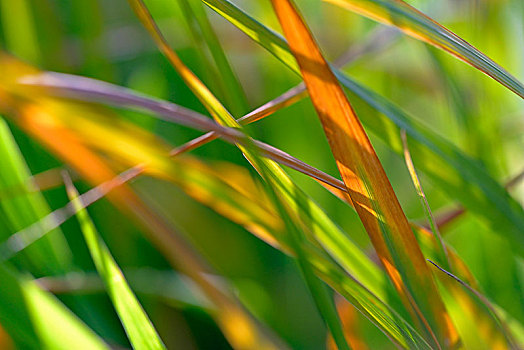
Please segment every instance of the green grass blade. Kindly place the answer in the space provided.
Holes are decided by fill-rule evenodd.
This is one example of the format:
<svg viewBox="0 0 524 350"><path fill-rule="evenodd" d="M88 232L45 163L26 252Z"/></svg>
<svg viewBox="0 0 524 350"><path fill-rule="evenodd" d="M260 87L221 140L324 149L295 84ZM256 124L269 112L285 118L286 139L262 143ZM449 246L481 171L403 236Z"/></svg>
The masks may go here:
<svg viewBox="0 0 524 350"><path fill-rule="evenodd" d="M178 0L176 6L179 6L180 16L188 28L188 35L196 52L193 61L195 67L199 66L204 68L199 70L203 80L209 87L213 91L223 100L227 101L226 97L227 91L224 91L224 83L220 77L219 71L210 53L206 42L204 38L198 22L188 0Z"/></svg>
<svg viewBox="0 0 524 350"><path fill-rule="evenodd" d="M129 165L153 161L159 167L154 172L169 169L168 148L161 148L151 137L146 137L120 120L115 119L109 114L101 114L102 108L87 110L85 106L75 105L76 115L75 120L70 120L68 113L61 114L57 112L54 116L64 121L69 121L68 126L69 131L81 139L91 143L92 148L100 148L107 156L112 157L121 164L127 160ZM324 246L330 247L329 251L337 260L345 263L345 268L352 272L359 273L363 280L368 281L372 289L381 290L381 295L387 297L389 293L382 289L388 286L381 271L349 239L346 234L336 227L322 210L294 184L279 167L275 178L280 181L279 186L284 200L295 211L297 216L301 215L299 208L305 213L311 213L306 226L312 230L312 236ZM355 280L352 289L356 293L359 289L364 296L354 296L355 301L364 298L362 302L358 304L359 310L370 318L392 339L399 344L411 344L413 338L421 339L409 327L408 323L389 314L391 312L380 299L375 296L367 296L370 292ZM72 155L68 153L72 146L68 145L60 148L52 148L53 152L57 153L78 170L84 170L76 162L84 163L88 157L92 163L97 164L90 154L84 153L80 161L76 154ZM125 143L134 150L133 152L109 145L104 137L104 143L96 142L102 131L111 134L112 142ZM73 107L62 100L62 110L55 105L58 111L68 111ZM51 137L50 141L58 139L50 130L46 130L44 137ZM81 127L87 118L93 127ZM164 107L171 111L174 107L163 102ZM383 305L378 309L372 308L377 302ZM88 174L83 176L93 175L93 168L91 167ZM296 198L301 198L299 206ZM182 179L185 172L180 172ZM320 269L317 263L315 270ZM376 301L368 301L369 297ZM181 163L181 169L186 169ZM375 283L375 278L381 282ZM349 295L346 287L346 296ZM195 175L200 175L196 170ZM341 270L341 275L346 274Z"/></svg>
<svg viewBox="0 0 524 350"><path fill-rule="evenodd" d="M453 279L456 282L463 286L467 290L473 294L489 311L491 315L500 328L502 333L506 337L507 345L512 349L517 349L519 348L512 336L508 326L499 316L493 304L481 293L472 287L450 272L437 265L437 264L430 260L428 260L431 264L448 277Z"/></svg>
<svg viewBox="0 0 524 350"><path fill-rule="evenodd" d="M34 281L27 277L18 275L13 269L5 263L0 263L0 278L2 286L0 290L0 322L6 329L20 349L61 349L65 350L72 349L109 349L102 340L69 310L53 295L40 289Z"/></svg>
<svg viewBox="0 0 524 350"><path fill-rule="evenodd" d="M200 0L205 4L238 28L263 47L295 72L299 73L299 68L293 56L290 51L286 41L281 35L268 28L227 0Z"/></svg>
<svg viewBox="0 0 524 350"><path fill-rule="evenodd" d="M383 97L350 78L341 71L333 70L341 83L350 93L350 97L358 111L363 110L360 114L364 125L388 144L396 152L402 155L402 143L400 139L400 130L405 129L410 140L413 159L424 173L451 198L455 198L490 224L494 230L515 242L514 247L519 254L524 255L524 237L521 233L521 229L524 225L524 210L479 164L427 127L415 120L401 109ZM240 29L295 72L299 74L299 69L290 52L285 40L279 35L251 17L227 0L201 0L207 5Z"/></svg>
<svg viewBox="0 0 524 350"><path fill-rule="evenodd" d="M236 74L233 70L219 40L209 20L204 7L199 1L179 0L191 9L191 12L199 26L200 30L218 70L221 75L218 80L218 84L222 85L222 90L225 98L226 104L234 115L240 116L245 114L248 110L248 105L245 94Z"/></svg>
<svg viewBox="0 0 524 350"><path fill-rule="evenodd" d="M306 22L292 0L272 0L272 5L295 58L300 66L301 73L314 107L321 122L339 171L348 190L347 200L353 204L381 262L407 308L411 312L417 328L426 335L426 340L437 347L449 347L457 341L457 334L449 318L428 267L415 237L379 159L357 115L325 58Z"/></svg>
<svg viewBox="0 0 524 350"><path fill-rule="evenodd" d="M449 53L483 72L522 98L524 98L524 85L499 65L487 56L455 34L419 11L402 0L324 0L332 3L382 23L395 26L409 35L417 39L439 48Z"/></svg>
<svg viewBox="0 0 524 350"><path fill-rule="evenodd" d="M82 205L78 198L79 195L70 178L65 177L68 196L77 211L77 217L80 223L81 229L98 272L105 283L108 293L119 316L130 341L135 349L166 349L154 327L127 282L122 272L105 244L96 229L88 214L86 209L82 209Z"/></svg>
<svg viewBox="0 0 524 350"><path fill-rule="evenodd" d="M351 276L343 272L337 265L329 263L319 252L309 251L310 258L317 274L319 276L342 296L348 300L351 304L386 335L391 341L399 347L407 349L433 349L416 330L415 330L387 304L377 297L363 286Z"/></svg>
<svg viewBox="0 0 524 350"><path fill-rule="evenodd" d="M7 198L0 198L0 207L5 217L5 223L11 233L18 231L34 223L51 212L45 200L32 181L30 172L5 120L0 119L0 157L2 161L2 171L0 171L0 188L4 193L15 187L22 188L23 192L15 196ZM71 269L72 257L69 247L61 231L58 227L15 260L34 274L40 275L65 273ZM8 238L8 232L0 233L3 239Z"/></svg>
<svg viewBox="0 0 524 350"><path fill-rule="evenodd" d="M253 153L256 163L252 163L266 181L266 191L276 207L278 212L285 223L288 241L295 253L296 260L311 294L315 302L317 309L324 320L339 350L351 350L345 338L342 324L336 310L335 304L333 299L324 285L314 273L312 265L307 254L304 249L306 242L305 235L300 228L302 226L299 217L293 216L285 210L286 203L284 198L280 197L277 193L279 188L277 184L281 182L278 176L275 180L275 174L271 172L270 168L265 166L265 161L254 152Z"/></svg>
<svg viewBox="0 0 524 350"><path fill-rule="evenodd" d="M321 283L313 274L307 257L302 254L302 236L300 230L294 220L290 218L284 209L285 205L275 191L279 188L276 184L288 178L278 165L269 159L261 159L251 139L247 138L245 144L236 144L247 159L265 180L270 197L278 210L288 229L289 239L295 250L300 268L304 275L307 284L319 311L331 332L334 338L342 349L349 349L345 341L341 324L335 309L334 303ZM130 1L133 8L144 25L155 40L160 48L196 96L219 123L225 126L234 127L242 130L241 126L229 112L207 88L184 64L167 44L142 0Z"/></svg>

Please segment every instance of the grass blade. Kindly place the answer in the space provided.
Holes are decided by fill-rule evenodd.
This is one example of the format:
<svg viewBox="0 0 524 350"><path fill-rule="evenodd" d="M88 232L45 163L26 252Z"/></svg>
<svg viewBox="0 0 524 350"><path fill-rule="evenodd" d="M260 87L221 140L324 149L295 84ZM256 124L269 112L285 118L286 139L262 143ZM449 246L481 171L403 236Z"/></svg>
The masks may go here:
<svg viewBox="0 0 524 350"><path fill-rule="evenodd" d="M494 318L501 329L503 334L506 336L506 340L508 344L511 349L518 349L519 347L511 336L511 333L507 325L499 317L497 312L491 302L482 294L473 288L456 276L442 268L432 261L428 260L430 263L440 271L460 284L470 292L475 295L490 312L492 317Z"/></svg>
<svg viewBox="0 0 524 350"><path fill-rule="evenodd" d="M478 69L498 82L522 98L524 98L524 85L491 59L461 38L405 2L400 0L324 0L382 23L395 26L407 34L417 39L439 48Z"/></svg>
<svg viewBox="0 0 524 350"><path fill-rule="evenodd" d="M452 265L451 265L446 247L446 246L436 224L427 199L422 187L421 183L418 177L409 149L406 134L403 130L401 136L403 143L405 161L413 183L422 203L426 217L427 218L431 228L439 247L438 251L441 261L445 262L445 266L450 270Z"/></svg>
<svg viewBox="0 0 524 350"><path fill-rule="evenodd" d="M237 145L247 159L264 179L271 198L286 225L289 235L289 239L296 253L298 264L319 311L339 346L343 349L349 349L344 338L341 324L332 301L324 287L311 270L309 261L302 251L302 243L303 239L299 230L293 219L289 217L280 198L277 194L278 186L275 184L281 182L281 178L287 178L282 170L274 163L266 159L259 158L258 154L249 138L247 143ZM130 2L137 15L157 44L160 49L166 56L196 96L216 120L221 124L231 127L242 128L239 124L211 92L183 63L169 46L142 0L131 0Z"/></svg>
<svg viewBox="0 0 524 350"><path fill-rule="evenodd" d="M0 119L0 157L2 161L2 170L0 174L0 189L5 192L14 187L22 188L23 192L16 196L9 198L3 197L0 201L0 206L4 213L10 231L15 232L37 221L49 213L50 209L41 193L37 189L31 178L31 175L5 120ZM45 238L36 244L16 260L18 264L22 264L29 271L36 275L57 274L65 273L71 269L72 257L69 247L61 231L58 227ZM3 232L1 237L5 238L7 232Z"/></svg>
<svg viewBox="0 0 524 350"><path fill-rule="evenodd" d="M19 1L12 3L6 0L0 1L0 19L3 26L3 30L5 34L5 45L12 53L34 64L39 63L42 58L41 47L37 36L37 32L34 23L30 1L26 0Z"/></svg>
<svg viewBox="0 0 524 350"><path fill-rule="evenodd" d="M16 273L12 267L5 263L0 263L0 278L2 282L2 288L0 288L0 321L19 348L45 349L76 349L80 348L99 349L110 349L103 341L56 298L51 294L40 289L35 282L26 276L22 276Z"/></svg>
<svg viewBox="0 0 524 350"><path fill-rule="evenodd" d="M64 178L69 199L73 204L77 212L77 217L80 223L81 229L98 272L102 278L106 286L109 295L129 338L132 345L135 349L166 349L163 343L151 322L129 286L122 272L97 231L86 210L78 199L78 193L71 180L66 173Z"/></svg>
<svg viewBox="0 0 524 350"><path fill-rule="evenodd" d="M513 246L517 254L524 255L524 237L521 233L521 229L524 225L524 211L521 205L511 197L503 187L472 159L427 127L417 121L398 107L383 97L350 78L342 72L335 70L335 75L343 86L350 92L352 100L359 109L365 111L360 115L365 126L388 144L396 152L402 155L402 143L400 139L400 130L404 129L410 138L412 156L420 169L431 178L432 182L445 192L452 198L456 198L466 207L489 223L494 231L513 241ZM290 52L285 39L244 12L227 0L201 0L207 5L236 26L295 72L299 74L299 69Z"/></svg>
<svg viewBox="0 0 524 350"><path fill-rule="evenodd" d="M39 108L53 110L54 114L40 112L34 115L46 116L43 120L55 120L66 127L57 134L56 123L42 125L38 124L39 119L19 118L25 128L44 142L57 154L93 183L100 183L104 178L93 178L102 166L92 153L87 151L86 146L78 144L78 140L82 140L90 146L101 150L108 156L114 157L120 165L123 161L134 164L147 162L157 174L168 171L170 162L166 157L168 148L155 148L158 142L131 128L108 116L102 117L102 109L89 110L84 106L75 105L75 117L72 121L67 111L73 107L64 101L59 101L63 108L57 108L57 102L50 104L40 100ZM315 240L319 241L348 270L354 272L382 295L387 296L387 284L378 268L331 222L325 213L286 177L282 174L279 191L298 216L301 210L308 213L311 217L305 226L309 227ZM407 323L397 316L392 316L391 311L384 303L355 280L340 282L346 272L332 266L327 271L338 271L336 275L326 274L326 267L332 264L324 259L315 263L315 270L338 291L354 301L359 310L372 320L396 343L408 347L412 344L419 344L418 348L426 346L421 337L409 327ZM113 141L120 144L135 145L129 149L109 147L106 136L109 132ZM173 174L180 173L183 180L183 173L180 169L188 168L182 164L178 171L174 168ZM225 307L231 312L231 304L219 303L218 308ZM173 262L178 260L169 252L164 252ZM91 127L85 127L85 120L90 120ZM37 110L24 108L22 104L17 106L22 110ZM129 195L125 193L116 197L124 198ZM213 301L217 301L212 294L208 297ZM147 222L154 222L159 220L151 218ZM86 161L90 165L89 169L85 168ZM359 294L349 296L351 292ZM37 94L30 94L31 98ZM134 203L128 200L127 204Z"/></svg>
<svg viewBox="0 0 524 350"><path fill-rule="evenodd" d="M219 40L215 33L207 16L205 9L202 4L198 1L178 0L185 6L189 7L191 12L199 26L202 33L202 36L205 41L218 70L221 75L218 80L218 84L223 85L222 89L227 104L234 115L242 115L246 113L248 109L247 99L240 83L235 73L232 68Z"/></svg>
<svg viewBox="0 0 524 350"><path fill-rule="evenodd" d="M428 339L436 346L451 347L457 340L456 332L450 322L435 285L412 231L381 165L360 123L337 80L321 53L305 24L292 3L285 0L272 0L273 6L295 57L300 67L305 83L323 126L342 177L349 192L349 197L361 219L384 266L390 277L418 320L420 328L426 332Z"/></svg>

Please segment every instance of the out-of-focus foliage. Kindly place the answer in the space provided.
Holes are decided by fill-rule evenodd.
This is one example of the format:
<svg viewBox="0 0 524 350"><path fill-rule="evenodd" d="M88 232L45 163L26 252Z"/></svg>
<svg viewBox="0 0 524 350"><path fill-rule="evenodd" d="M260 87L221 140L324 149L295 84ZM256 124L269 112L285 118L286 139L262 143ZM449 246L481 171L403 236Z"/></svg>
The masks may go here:
<svg viewBox="0 0 524 350"><path fill-rule="evenodd" d="M206 349L431 348L500 349L524 346L524 209L524 188L518 177L524 167L524 103L521 98L524 73L524 4L519 0L412 1L374 0L254 0L122 0L112 1L0 0L0 348L157 348ZM81 196L68 195L60 173L69 172ZM217 133L191 141L210 129ZM66 74L94 78L83 81Z"/></svg>

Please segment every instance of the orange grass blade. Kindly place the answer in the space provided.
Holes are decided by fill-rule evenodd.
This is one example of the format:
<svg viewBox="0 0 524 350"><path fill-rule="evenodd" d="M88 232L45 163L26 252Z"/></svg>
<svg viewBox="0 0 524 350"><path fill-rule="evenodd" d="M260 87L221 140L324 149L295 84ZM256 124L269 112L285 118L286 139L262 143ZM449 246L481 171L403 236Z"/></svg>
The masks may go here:
<svg viewBox="0 0 524 350"><path fill-rule="evenodd" d="M337 80L321 53L308 29L292 3L286 0L272 0L273 6L292 51L300 67L305 83L323 126L351 200L367 231L387 272L418 321L418 325L425 333L428 339L434 346L451 347L457 340L457 334L447 314L430 272L410 227L377 156L359 120L354 112Z"/></svg>
<svg viewBox="0 0 524 350"><path fill-rule="evenodd" d="M452 319L457 322L457 327L461 336L470 337L462 342L471 341L471 337L475 341L479 341L490 349L498 349L502 346L506 346L507 342L506 339L511 338L511 333L507 334L507 327L503 328L498 326L498 322L488 310L477 302L474 297L458 284L446 277L438 278L449 292L450 297L445 298L445 303ZM455 251L450 247L446 245L447 259L442 257L441 250L441 243L429 229L412 222L410 222L411 227L426 257L430 257L442 264L446 264L446 260L449 259L449 264L453 267L454 271L460 279L464 281L473 288L478 289L478 283L465 263ZM352 206L353 204L346 196L344 191L339 190L321 183L325 187L337 197ZM460 333L461 322L464 326L462 328L465 333ZM474 322L477 327L471 327ZM474 343L471 348L477 348ZM480 336L480 340L476 339Z"/></svg>
<svg viewBox="0 0 524 350"><path fill-rule="evenodd" d="M119 207L125 211L137 217L144 228L151 233L152 241L173 265L192 278L213 302L219 311L215 318L227 338L235 348L257 348L259 345L267 349L275 349L279 347L273 344L258 330L258 326L232 298L211 283L202 274L209 269L194 255L193 251L171 228L164 224L163 220L150 210L130 188L124 185L120 185L108 193L108 198ZM90 182L95 184L113 179L116 175L101 159L75 140L73 135L69 136L66 130L53 130L43 127L34 120L26 120L22 122L28 132L39 139Z"/></svg>

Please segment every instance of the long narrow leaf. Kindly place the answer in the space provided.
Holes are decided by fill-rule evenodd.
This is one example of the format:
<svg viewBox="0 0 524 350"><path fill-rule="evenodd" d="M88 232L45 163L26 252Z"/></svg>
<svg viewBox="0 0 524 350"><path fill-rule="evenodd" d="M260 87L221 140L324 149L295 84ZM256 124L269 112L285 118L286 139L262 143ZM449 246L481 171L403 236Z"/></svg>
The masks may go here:
<svg viewBox="0 0 524 350"><path fill-rule="evenodd" d="M207 45L220 74L217 84L223 85L222 90L227 102L234 115L240 115L246 112L248 107L246 97L242 87L235 73L232 68L219 40L215 33L213 28L207 16L205 9L201 3L197 1L179 0L191 9L191 12L199 26L203 37Z"/></svg>
<svg viewBox="0 0 524 350"><path fill-rule="evenodd" d="M402 143L400 139L400 130L404 129L409 137L413 159L432 181L451 197L461 201L463 205L490 223L494 231L513 241L515 250L520 254L524 254L524 237L521 232L524 222L524 210L489 174L472 159L427 127L418 122L388 100L353 80L340 71L334 72L342 85L350 91L352 100L359 110L366 112L360 115L365 126L387 143L396 152L402 154ZM290 52L285 39L257 21L227 0L201 0L207 5L240 29L295 72L299 74L299 69Z"/></svg>
<svg viewBox="0 0 524 350"><path fill-rule="evenodd" d="M55 297L51 294L40 289L36 283L27 276L22 276L16 273L12 266L5 263L0 263L0 278L2 285L0 289L0 322L6 329L19 348L42 349L78 349L82 348L95 349L105 349L109 348L101 339Z"/></svg>
<svg viewBox="0 0 524 350"><path fill-rule="evenodd" d="M80 223L83 234L98 272L102 278L107 288L108 293L126 331L131 343L135 349L166 349L154 327L126 281L124 276L96 229L87 212L82 206L78 199L78 193L69 177L65 177L68 196L77 211L77 217Z"/></svg>
<svg viewBox="0 0 524 350"><path fill-rule="evenodd" d="M112 147L107 141L112 139L104 125L103 119L85 106L75 105L75 119L68 118L71 105L64 101L60 102L51 100L29 90L21 91L14 87L9 88L9 80L6 87L0 85L0 95L6 96L0 103L0 109L4 108L24 131L36 138L55 154L70 165L89 182L96 185L115 177L115 173L110 164L87 147L85 142L94 143L113 151L118 150L128 155L141 155L149 162L155 160L148 153L149 148L130 148ZM232 343L241 346L251 346L255 343L265 344L269 348L278 348L280 343L261 330L259 326L245 311L232 295L214 286L201 272L209 269L200 258L172 226L168 225L163 218L146 206L140 198L127 186L120 186L108 194L115 205L136 219L152 241L171 263L190 276L217 306L216 320ZM130 129L125 127L122 132L129 146L133 145L133 135L139 135L151 141L153 137L135 127ZM91 132L91 139L82 139L69 128ZM15 75L24 73L16 69L18 65L10 66L4 62L7 73ZM243 331L239 332L232 324L243 324ZM114 128L118 129L118 125L109 123Z"/></svg>
<svg viewBox="0 0 524 350"><path fill-rule="evenodd" d="M419 327L424 330L428 338L434 345L448 347L457 341L456 332L451 324L414 235L372 146L336 78L323 57L308 29L292 3L286 0L272 0L273 5L278 18L301 70L305 83L323 126L351 200L366 229L377 252L390 277L419 321Z"/></svg>
<svg viewBox="0 0 524 350"><path fill-rule="evenodd" d="M17 185L22 186L24 193L11 198L1 198L0 205L7 219L5 223L11 231L18 231L43 217L51 211L41 193L37 191L31 179L31 175L6 122L1 118L0 123L0 156L2 160L2 170L0 174L0 190L6 190ZM23 263L25 268L35 274L58 274L67 272L71 268L72 256L62 231L58 228L33 247L19 259L17 263ZM2 232L3 239L10 232Z"/></svg>
<svg viewBox="0 0 524 350"><path fill-rule="evenodd" d="M379 22L395 26L407 34L417 39L425 42L448 52L463 61L478 69L509 89L522 98L524 98L524 85L500 66L484 54L455 34L405 2L401 0L323 0L333 3Z"/></svg>

